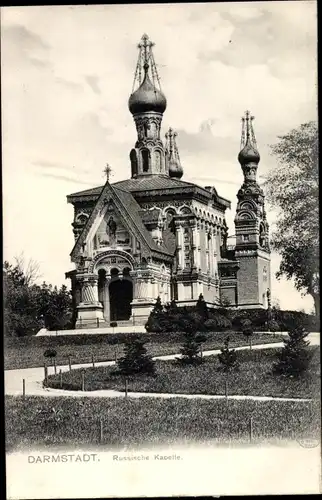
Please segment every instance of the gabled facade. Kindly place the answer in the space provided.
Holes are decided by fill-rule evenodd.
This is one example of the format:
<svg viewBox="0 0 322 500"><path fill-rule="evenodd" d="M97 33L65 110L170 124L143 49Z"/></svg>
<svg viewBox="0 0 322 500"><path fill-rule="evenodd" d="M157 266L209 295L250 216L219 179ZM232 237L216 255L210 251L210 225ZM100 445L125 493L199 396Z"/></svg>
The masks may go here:
<svg viewBox="0 0 322 500"><path fill-rule="evenodd" d="M70 256L76 269L65 274L71 278L75 313L76 327L84 325L88 327L131 320L137 324L145 322L158 295L165 304L173 299L182 305L193 305L201 293L209 305L215 305L223 297L228 298L233 306L245 304L254 307L265 304L261 300L266 292L259 275L264 276L264 267L269 278L269 258L268 233L262 192L250 172L256 164L243 159L242 166L245 176L245 182L238 194L238 204L236 218L236 249L230 250L226 246L227 232L225 213L231 202L219 196L215 188L210 186L204 188L182 180L183 172L176 140L176 133L169 128L164 145L161 136L162 117L166 109L166 99L158 84L158 78L149 39L144 35L139 46L140 51L132 93L129 100L129 109L133 117L137 132L137 140L129 155L131 178L112 184L107 180L105 185L70 195L66 198L74 207L73 231L76 242ZM256 268L257 276L250 290L246 287L247 273Z"/></svg>

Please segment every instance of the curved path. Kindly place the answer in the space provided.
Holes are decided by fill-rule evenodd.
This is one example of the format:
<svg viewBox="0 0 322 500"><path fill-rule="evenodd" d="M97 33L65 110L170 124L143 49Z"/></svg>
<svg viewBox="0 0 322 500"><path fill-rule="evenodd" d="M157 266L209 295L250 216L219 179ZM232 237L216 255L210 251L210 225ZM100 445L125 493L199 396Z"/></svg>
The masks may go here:
<svg viewBox="0 0 322 500"><path fill-rule="evenodd" d="M5 371L5 395L22 395L22 380L25 379L26 396L47 396L84 397L124 397L124 392L110 390L90 391L70 391L47 388L43 388L44 368L31 368ZM127 396L132 398L145 397L170 398L186 398L191 399L195 398L208 399L226 399L225 395L182 394L150 393L139 393L129 392ZM263 401L273 400L284 401L299 401L306 402L311 399L269 397L263 396L237 395L230 395L227 399L246 400L244 399ZM274 348L283 346L283 342L276 342L267 344L253 345L252 350ZM309 335L310 345L320 345L320 333L313 333ZM165 360L172 360L178 357L179 353L170 355L158 356L152 359ZM104 362L97 362L94 366L111 366L115 364L115 361L108 361ZM220 353L220 349L206 351L202 354L205 356L216 355ZM73 365L73 369L92 367L91 363ZM68 371L69 365L57 366L57 370ZM249 349L249 346L235 347L234 350L242 350Z"/></svg>

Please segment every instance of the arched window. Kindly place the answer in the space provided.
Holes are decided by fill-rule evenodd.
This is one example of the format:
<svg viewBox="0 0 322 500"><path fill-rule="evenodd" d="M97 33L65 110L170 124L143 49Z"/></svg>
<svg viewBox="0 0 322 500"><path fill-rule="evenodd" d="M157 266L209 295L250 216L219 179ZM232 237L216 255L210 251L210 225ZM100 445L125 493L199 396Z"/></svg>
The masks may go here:
<svg viewBox="0 0 322 500"><path fill-rule="evenodd" d="M265 229L263 224L260 224L260 231L259 238L260 246L264 247L265 245L266 240Z"/></svg>
<svg viewBox="0 0 322 500"><path fill-rule="evenodd" d="M132 148L130 155L131 167L132 177L135 177L138 173L138 169L137 154L135 150L133 149Z"/></svg>
<svg viewBox="0 0 322 500"><path fill-rule="evenodd" d="M150 155L148 150L147 149L143 149L141 152L142 160L142 166L143 172L147 172L149 171Z"/></svg>
<svg viewBox="0 0 322 500"><path fill-rule="evenodd" d="M160 173L161 171L161 154L159 150L157 150L154 152L155 160L155 171L156 173Z"/></svg>

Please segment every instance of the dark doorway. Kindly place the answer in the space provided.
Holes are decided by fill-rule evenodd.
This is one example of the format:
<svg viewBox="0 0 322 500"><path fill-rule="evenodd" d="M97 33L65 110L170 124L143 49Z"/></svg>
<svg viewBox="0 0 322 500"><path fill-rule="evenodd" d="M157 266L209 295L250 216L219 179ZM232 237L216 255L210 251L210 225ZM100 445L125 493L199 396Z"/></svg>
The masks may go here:
<svg viewBox="0 0 322 500"><path fill-rule="evenodd" d="M133 299L133 288L131 280L122 280L118 279L111 282L109 287L110 305L110 320L112 321L129 320L131 315L131 303Z"/></svg>

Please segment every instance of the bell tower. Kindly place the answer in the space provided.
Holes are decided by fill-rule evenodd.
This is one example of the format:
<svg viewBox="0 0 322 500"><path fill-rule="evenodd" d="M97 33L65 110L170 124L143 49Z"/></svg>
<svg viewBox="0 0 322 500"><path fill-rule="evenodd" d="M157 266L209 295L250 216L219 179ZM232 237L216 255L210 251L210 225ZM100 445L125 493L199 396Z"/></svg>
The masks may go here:
<svg viewBox="0 0 322 500"><path fill-rule="evenodd" d="M263 191L257 181L257 172L260 159L253 127L254 118L247 110L242 120L241 149L238 157L243 173L244 181L237 194L238 201L234 223L236 237L235 258L239 261L238 284L238 294L243 297L241 307L267 307L267 297L271 289L270 263L269 227L266 216Z"/></svg>
<svg viewBox="0 0 322 500"><path fill-rule="evenodd" d="M137 140L134 148L130 151L131 171L131 177L134 178L141 176L157 174L168 174L165 149L160 136L162 117L167 105L166 99L161 88L152 50L153 44L145 33L138 45L139 53L132 90L128 103L130 112L133 116L137 132Z"/></svg>

